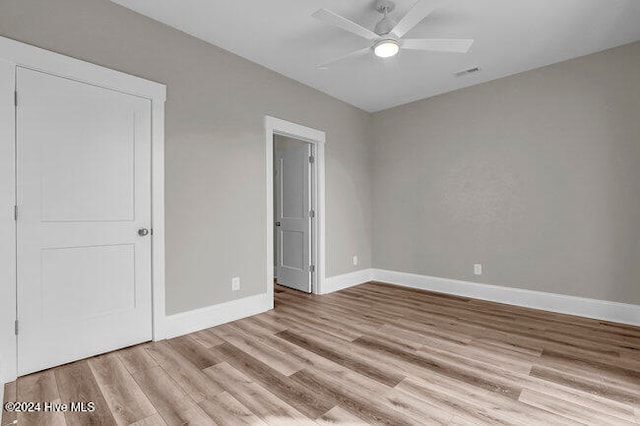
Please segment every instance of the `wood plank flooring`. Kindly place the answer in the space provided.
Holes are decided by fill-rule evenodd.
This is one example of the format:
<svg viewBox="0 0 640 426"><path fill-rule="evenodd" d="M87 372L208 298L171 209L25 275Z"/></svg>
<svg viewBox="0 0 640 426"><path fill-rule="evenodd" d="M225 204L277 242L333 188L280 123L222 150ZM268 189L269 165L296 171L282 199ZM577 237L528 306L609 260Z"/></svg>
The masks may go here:
<svg viewBox="0 0 640 426"><path fill-rule="evenodd" d="M5 401L94 402L97 408L93 413L3 413L2 426L15 423L22 425L246 425L469 424L551 425L560 424L640 424L640 328L371 282L324 296L308 295L276 285L276 308L270 312L162 342L143 344L26 376L5 386Z"/></svg>

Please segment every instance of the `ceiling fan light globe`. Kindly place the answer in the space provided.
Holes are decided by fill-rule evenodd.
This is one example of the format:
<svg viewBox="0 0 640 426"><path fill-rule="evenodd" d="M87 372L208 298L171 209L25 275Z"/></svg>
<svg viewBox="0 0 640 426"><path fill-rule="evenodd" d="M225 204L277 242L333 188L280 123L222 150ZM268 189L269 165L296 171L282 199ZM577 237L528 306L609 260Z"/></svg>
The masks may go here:
<svg viewBox="0 0 640 426"><path fill-rule="evenodd" d="M374 51L375 55L382 58L386 58L394 56L399 52L399 45L396 41L392 40L384 40L377 43L374 47Z"/></svg>

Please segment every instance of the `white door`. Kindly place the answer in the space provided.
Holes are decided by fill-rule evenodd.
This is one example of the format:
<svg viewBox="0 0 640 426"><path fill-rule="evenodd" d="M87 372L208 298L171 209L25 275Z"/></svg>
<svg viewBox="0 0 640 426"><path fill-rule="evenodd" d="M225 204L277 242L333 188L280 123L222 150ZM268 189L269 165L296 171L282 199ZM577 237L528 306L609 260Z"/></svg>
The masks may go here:
<svg viewBox="0 0 640 426"><path fill-rule="evenodd" d="M149 100L23 68L18 68L16 86L18 99L17 114L17 215L18 371L21 375L152 339L151 295L151 236L145 233L151 226L150 202L151 108Z"/></svg>
<svg viewBox="0 0 640 426"><path fill-rule="evenodd" d="M277 282L282 285L306 292L311 292L311 209L311 167L310 158L312 151L310 144L289 138L281 137L275 137L276 184L275 193L276 208Z"/></svg>

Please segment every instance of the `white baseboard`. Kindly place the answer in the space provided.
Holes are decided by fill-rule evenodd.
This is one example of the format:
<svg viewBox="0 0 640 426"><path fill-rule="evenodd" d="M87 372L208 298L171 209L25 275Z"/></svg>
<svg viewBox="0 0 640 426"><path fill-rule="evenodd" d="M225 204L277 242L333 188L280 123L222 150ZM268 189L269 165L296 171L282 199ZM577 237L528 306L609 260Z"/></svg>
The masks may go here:
<svg viewBox="0 0 640 426"><path fill-rule="evenodd" d="M487 284L401 272L370 268L327 278L321 289L321 294L327 294L347 288L373 280L402 286L502 303L560 313L633 325L640 326L640 305L629 304L581 297Z"/></svg>
<svg viewBox="0 0 640 426"><path fill-rule="evenodd" d="M353 286L367 282L372 280L372 269L364 269L358 271L347 273L326 278L320 290L320 294L327 294Z"/></svg>
<svg viewBox="0 0 640 426"><path fill-rule="evenodd" d="M372 280L414 288L468 297L508 304L585 317L640 326L640 305L629 304L572 296L493 285L400 272L377 269L371 271Z"/></svg>
<svg viewBox="0 0 640 426"><path fill-rule="evenodd" d="M219 325L264 312L270 309L272 305L266 293L252 296L182 313L166 316L164 323L164 338L170 338Z"/></svg>
<svg viewBox="0 0 640 426"><path fill-rule="evenodd" d="M2 408L4 405L4 385L3 381L0 380L0 404L2 404ZM2 415L2 411L0 411L0 418Z"/></svg>

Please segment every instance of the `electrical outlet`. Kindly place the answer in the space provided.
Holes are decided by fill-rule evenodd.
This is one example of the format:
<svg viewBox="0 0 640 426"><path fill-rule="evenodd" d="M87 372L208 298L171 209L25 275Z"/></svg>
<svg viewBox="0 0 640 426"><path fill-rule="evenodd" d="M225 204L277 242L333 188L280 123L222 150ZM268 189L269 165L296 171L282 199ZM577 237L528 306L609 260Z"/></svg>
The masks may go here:
<svg viewBox="0 0 640 426"><path fill-rule="evenodd" d="M474 264L474 274L477 275L482 275L482 264Z"/></svg>
<svg viewBox="0 0 640 426"><path fill-rule="evenodd" d="M240 278L238 277L233 277L232 280L232 291L236 291L240 290Z"/></svg>
<svg viewBox="0 0 640 426"><path fill-rule="evenodd" d="M354 266L358 265L358 256L353 256L352 261L352 262Z"/></svg>

